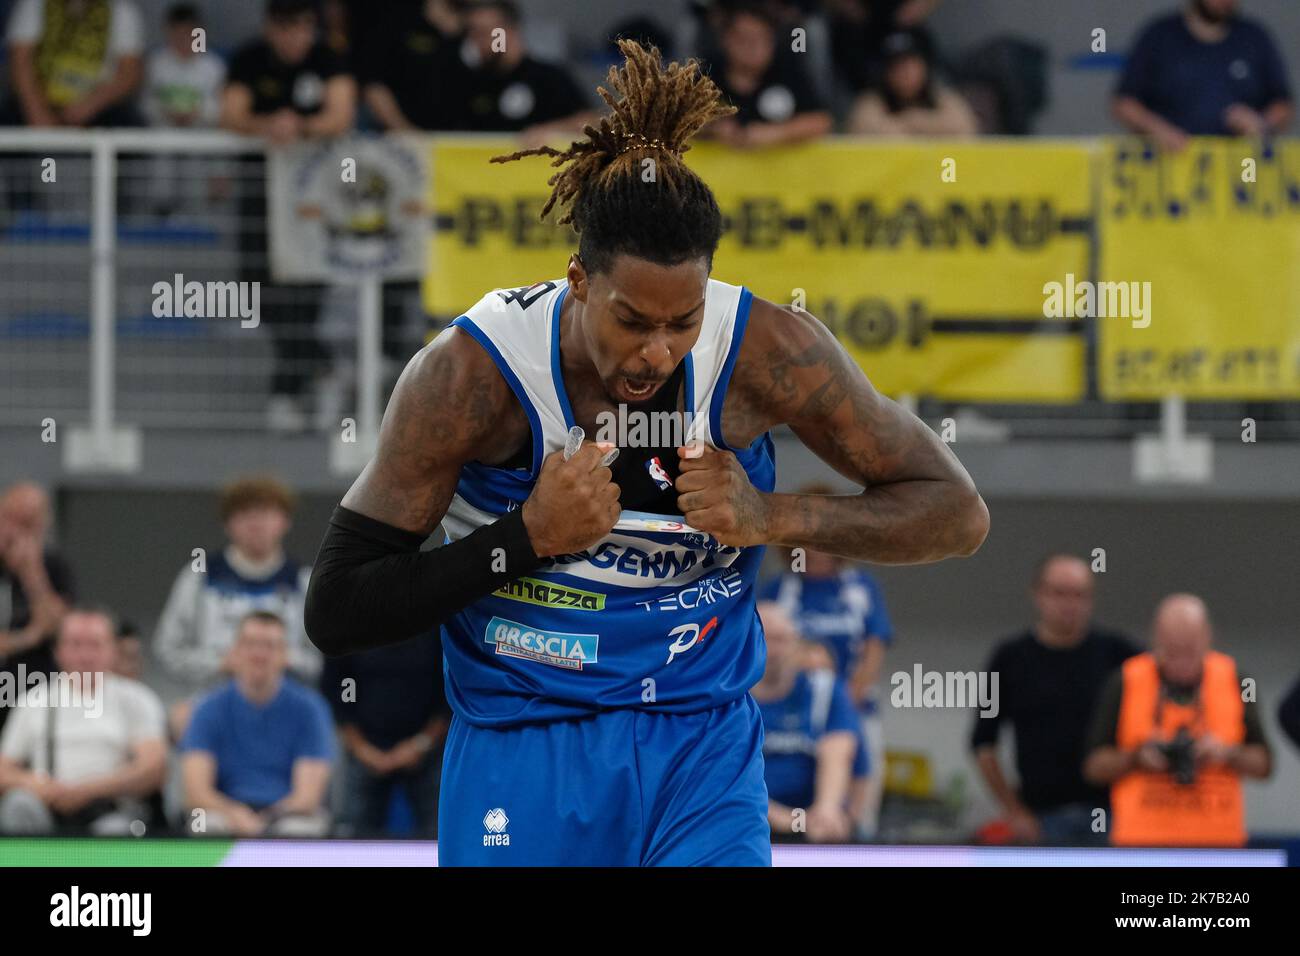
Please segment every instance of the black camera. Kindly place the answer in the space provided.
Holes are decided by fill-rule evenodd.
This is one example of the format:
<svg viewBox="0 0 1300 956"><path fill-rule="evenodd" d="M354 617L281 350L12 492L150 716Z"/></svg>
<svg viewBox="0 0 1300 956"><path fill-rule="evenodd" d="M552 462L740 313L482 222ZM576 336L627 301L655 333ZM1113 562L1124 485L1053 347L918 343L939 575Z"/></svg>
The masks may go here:
<svg viewBox="0 0 1300 956"><path fill-rule="evenodd" d="M1169 764L1169 771L1179 785L1189 785L1195 782L1196 770L1195 766L1194 739L1186 727L1181 727L1172 740L1157 745L1158 749L1165 757Z"/></svg>

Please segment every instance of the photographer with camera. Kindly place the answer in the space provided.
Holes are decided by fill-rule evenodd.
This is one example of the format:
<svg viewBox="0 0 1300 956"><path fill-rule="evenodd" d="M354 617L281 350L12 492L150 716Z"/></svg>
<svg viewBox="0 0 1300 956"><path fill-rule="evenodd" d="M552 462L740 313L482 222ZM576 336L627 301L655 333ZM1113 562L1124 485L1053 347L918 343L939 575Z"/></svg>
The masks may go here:
<svg viewBox="0 0 1300 956"><path fill-rule="evenodd" d="M1174 594L1161 601L1154 618L1152 651L1129 659L1102 690L1090 735L1084 777L1094 783L1111 785L1111 842L1115 845L1243 846L1247 838L1242 777L1262 779L1271 775L1272 759L1252 695L1244 694L1233 657L1211 650L1212 630L1208 612L1202 600L1190 594Z"/></svg>

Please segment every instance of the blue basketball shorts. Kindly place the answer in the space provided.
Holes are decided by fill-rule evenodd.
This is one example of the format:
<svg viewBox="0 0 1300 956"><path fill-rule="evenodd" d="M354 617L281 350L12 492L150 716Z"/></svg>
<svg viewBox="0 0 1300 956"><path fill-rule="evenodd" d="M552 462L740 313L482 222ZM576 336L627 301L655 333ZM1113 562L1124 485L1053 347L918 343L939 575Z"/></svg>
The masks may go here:
<svg viewBox="0 0 1300 956"><path fill-rule="evenodd" d="M444 753L439 815L439 865L452 866L771 866L771 848L762 752L763 727L758 705L747 695L720 708L689 714L614 709L588 717L498 729L477 727L453 718Z"/></svg>

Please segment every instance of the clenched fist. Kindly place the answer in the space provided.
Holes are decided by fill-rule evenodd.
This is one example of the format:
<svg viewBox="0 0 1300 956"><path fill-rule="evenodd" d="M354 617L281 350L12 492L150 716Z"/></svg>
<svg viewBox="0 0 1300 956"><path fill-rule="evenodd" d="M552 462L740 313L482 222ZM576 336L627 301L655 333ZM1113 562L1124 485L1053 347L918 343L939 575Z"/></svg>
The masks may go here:
<svg viewBox="0 0 1300 956"><path fill-rule="evenodd" d="M545 458L535 487L523 506L523 520L535 553L541 557L566 554L582 550L599 541L611 531L620 514L619 487L613 482L611 469L601 461L614 446L607 442L585 442L567 462L562 451L553 452Z"/></svg>
<svg viewBox="0 0 1300 956"><path fill-rule="evenodd" d="M766 499L752 484L733 453L706 446L678 447L680 475L675 484L678 495L678 504L687 524L709 533L724 545L743 547L767 543L768 520Z"/></svg>

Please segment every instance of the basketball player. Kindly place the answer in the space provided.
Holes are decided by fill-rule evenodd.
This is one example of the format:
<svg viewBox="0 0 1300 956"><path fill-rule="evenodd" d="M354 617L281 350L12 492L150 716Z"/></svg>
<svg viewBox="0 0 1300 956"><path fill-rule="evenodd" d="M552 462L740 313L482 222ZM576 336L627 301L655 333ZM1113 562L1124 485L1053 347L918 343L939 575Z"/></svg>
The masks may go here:
<svg viewBox="0 0 1300 956"><path fill-rule="evenodd" d="M314 570L306 611L309 634L328 655L364 650L442 625L447 693L455 714L445 748L439 827L441 864L771 865L760 712L747 691L763 675L764 650L753 584L766 544L815 548L857 560L910 564L974 553L987 533L988 512L963 467L928 427L877 392L820 321L709 277L723 223L711 191L681 158L693 133L731 110L694 63L662 65L657 50L620 41L626 64L610 73L609 114L564 152L544 146L497 159L553 156L552 194L542 216L559 204L579 237L564 278L488 294L410 361L384 416L377 452L334 513ZM843 496L776 495L772 428L783 423L825 462L866 490ZM621 447L574 441L575 427L592 436L621 404L624 412L677 412L691 425L688 440L679 447ZM419 547L441 522L449 543L421 553Z"/></svg>

